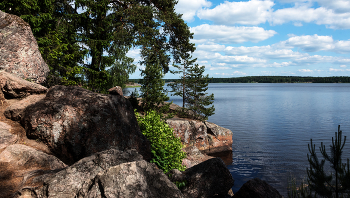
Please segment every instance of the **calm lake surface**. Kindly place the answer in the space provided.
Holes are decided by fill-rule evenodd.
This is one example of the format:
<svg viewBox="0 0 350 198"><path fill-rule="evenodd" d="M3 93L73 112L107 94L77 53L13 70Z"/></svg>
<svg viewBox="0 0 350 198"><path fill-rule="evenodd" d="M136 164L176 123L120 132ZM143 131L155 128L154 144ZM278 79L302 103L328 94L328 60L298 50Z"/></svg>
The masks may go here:
<svg viewBox="0 0 350 198"><path fill-rule="evenodd" d="M288 182L292 176L299 180L306 179L308 144L312 138L317 149L322 141L327 146L331 144L331 139L337 130L337 126L341 125L342 134L350 137L350 84L313 84L309 83L297 84L228 84L214 83L209 85L208 93L215 93L215 115L209 117L209 121L233 131L233 149L232 153L233 163L227 166L235 180L233 190L234 194L247 181L256 177L266 181L286 197ZM348 140L344 148L344 157L350 158L350 141ZM182 100L178 97L170 97L175 104L182 105Z"/></svg>

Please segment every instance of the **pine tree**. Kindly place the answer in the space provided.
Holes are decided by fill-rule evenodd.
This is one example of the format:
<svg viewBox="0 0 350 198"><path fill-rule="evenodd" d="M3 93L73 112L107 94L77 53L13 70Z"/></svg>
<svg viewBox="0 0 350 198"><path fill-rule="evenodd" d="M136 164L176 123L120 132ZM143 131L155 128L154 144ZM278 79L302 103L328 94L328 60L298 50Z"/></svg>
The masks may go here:
<svg viewBox="0 0 350 198"><path fill-rule="evenodd" d="M142 100L142 105L141 105L145 112L151 110L156 110L161 113L166 113L169 109L169 104L166 105L164 102L168 100L169 100L169 98L165 92L163 87L165 83L163 79L162 81L163 75L162 68L157 61L153 64L147 64L145 70L142 71L142 75L145 77L141 80L142 87L141 85L140 91L143 93L141 94Z"/></svg>
<svg viewBox="0 0 350 198"><path fill-rule="evenodd" d="M207 95L206 91L207 91L208 87L209 75L203 75L205 68L204 66L200 66L196 64L189 67L187 77L188 84L185 92L185 96L187 100L187 108L195 113L195 118L202 120L207 120L209 116L213 115L215 110L214 105L211 104L214 102L214 94Z"/></svg>
<svg viewBox="0 0 350 198"><path fill-rule="evenodd" d="M192 111L192 115L195 119L206 120L209 116L213 115L215 110L214 105L210 106L213 102L214 98L214 94L208 95L205 93L208 88L209 75L204 76L203 74L205 70L204 66L201 67L197 64L193 65L196 59L191 59L191 56L187 55L184 60L180 67L179 65L174 65L179 71L172 71L172 73L177 74L181 74L181 78L173 83L168 84L172 89L173 95L179 96L183 98L183 111L189 110ZM189 111L187 114L191 114Z"/></svg>
<svg viewBox="0 0 350 198"><path fill-rule="evenodd" d="M130 63L130 59L126 54L132 48L140 48L142 57L146 57L150 50L156 51L158 64L162 67L164 73L168 72L170 59L179 64L182 54L195 51L194 44L189 42L192 36L187 25L175 11L176 0L156 0L152 1L144 0L127 0L123 1L105 0L47 0L43 1L35 0L5 0L0 2L0 9L6 12L18 15L30 24L38 42L41 53L51 69L54 83L59 80L66 84L79 84L86 83L88 88L100 92L105 92L111 84L123 83L126 75L113 75L120 71L128 75L135 70L135 66ZM144 58L140 63L144 65L151 65L154 63L146 63Z"/></svg>
<svg viewBox="0 0 350 198"><path fill-rule="evenodd" d="M334 197L338 198L341 194L349 192L350 188L349 182L350 178L349 163L349 158L346 164L342 164L342 156L343 150L346 140L346 135L342 142L342 132L339 124L338 128L338 132L335 132L335 138L332 137L332 145L330 145L330 155L326 152L325 145L321 144L320 151L324 159L320 161L319 160L316 153L314 144L312 144L312 139L310 140L310 144L308 145L310 156L308 153L308 159L310 167L307 169L309 189L317 195L324 197ZM326 161L328 161L333 171L329 174L324 170L324 166Z"/></svg>

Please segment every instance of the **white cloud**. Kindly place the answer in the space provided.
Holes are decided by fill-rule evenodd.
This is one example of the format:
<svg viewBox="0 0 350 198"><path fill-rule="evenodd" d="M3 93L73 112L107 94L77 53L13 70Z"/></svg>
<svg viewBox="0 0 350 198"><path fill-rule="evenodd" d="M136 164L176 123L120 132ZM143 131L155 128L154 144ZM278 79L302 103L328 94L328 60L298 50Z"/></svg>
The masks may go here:
<svg viewBox="0 0 350 198"><path fill-rule="evenodd" d="M313 70L307 69L300 69L297 71L302 72L309 72L307 73L313 72Z"/></svg>
<svg viewBox="0 0 350 198"><path fill-rule="evenodd" d="M340 67L344 68L348 67L345 65L340 65Z"/></svg>
<svg viewBox="0 0 350 198"><path fill-rule="evenodd" d="M210 68L210 70L227 70L231 68L229 67L214 67Z"/></svg>
<svg viewBox="0 0 350 198"><path fill-rule="evenodd" d="M304 25L300 22L296 22L295 21L294 26L301 27Z"/></svg>
<svg viewBox="0 0 350 198"><path fill-rule="evenodd" d="M335 48L334 41L332 37L330 36L319 36L315 34L316 35L294 36L283 42L285 45L294 47L298 47L307 52L313 52L323 50L331 50Z"/></svg>
<svg viewBox="0 0 350 198"><path fill-rule="evenodd" d="M212 9L203 9L198 12L197 16L202 19L207 19L213 21L217 24L230 24L257 25L266 22L270 15L270 11L273 5L274 5L273 1L268 0L264 1L258 0L253 0L245 2L232 2L226 1Z"/></svg>
<svg viewBox="0 0 350 198"><path fill-rule="evenodd" d="M318 3L323 7L325 7L329 9L333 10L337 13L341 13L350 12L350 1L348 0L317 0Z"/></svg>
<svg viewBox="0 0 350 198"><path fill-rule="evenodd" d="M235 71L231 73L214 73L215 75L228 76L243 76L248 75L246 73L239 71Z"/></svg>
<svg viewBox="0 0 350 198"><path fill-rule="evenodd" d="M225 49L225 45L215 44L201 44L195 47L197 48L195 49L199 50L210 51L214 52L223 51Z"/></svg>
<svg viewBox="0 0 350 198"><path fill-rule="evenodd" d="M349 53L350 51L350 40L346 40L348 41L338 41L333 45L335 45L334 50L335 52L342 53Z"/></svg>
<svg viewBox="0 0 350 198"><path fill-rule="evenodd" d="M184 15L181 17L186 21L193 21L196 14L198 10L202 9L204 7L210 7L212 3L206 0L179 0L175 7L176 12Z"/></svg>
<svg viewBox="0 0 350 198"><path fill-rule="evenodd" d="M217 43L223 43L227 44L232 43L241 43L250 41L253 42L257 42L265 40L275 35L277 33L273 30L265 30L260 27L232 27L221 25L212 25L205 24L191 28L191 32L194 33L194 38L197 41L204 40Z"/></svg>
<svg viewBox="0 0 350 198"><path fill-rule="evenodd" d="M334 72L345 71L342 69L338 69L330 68L329 71Z"/></svg>
<svg viewBox="0 0 350 198"><path fill-rule="evenodd" d="M303 5L290 8L285 8L277 10L273 12L269 20L272 25L279 25L290 22L304 22L309 23L313 22L319 25L326 25L326 27L333 29L350 29L350 12L342 13L337 13L330 9L324 7L312 8L307 5Z"/></svg>
<svg viewBox="0 0 350 198"><path fill-rule="evenodd" d="M284 49L287 47L280 48L279 46L275 45L271 46L269 45L267 46L263 46L243 47L245 46L237 47L233 47L229 46L225 48L225 53L231 55L247 55L266 58L273 59L277 59L296 58L300 58L306 55L298 52L295 52L290 49Z"/></svg>
<svg viewBox="0 0 350 198"><path fill-rule="evenodd" d="M272 25L281 25L289 22L293 22L295 26L302 26L302 23L315 23L319 25L326 25L327 28L338 29L350 29L350 0L321 0L305 1L301 0L297 1L293 0L283 0L280 2L289 3L294 3L294 7L284 8L273 11L274 2L271 0L249 0L251 1L232 2L226 1L211 9L209 8L202 9L196 14L199 18L213 21L216 24L235 25L233 24L254 25L262 24L268 21ZM316 2L321 6L315 8Z"/></svg>

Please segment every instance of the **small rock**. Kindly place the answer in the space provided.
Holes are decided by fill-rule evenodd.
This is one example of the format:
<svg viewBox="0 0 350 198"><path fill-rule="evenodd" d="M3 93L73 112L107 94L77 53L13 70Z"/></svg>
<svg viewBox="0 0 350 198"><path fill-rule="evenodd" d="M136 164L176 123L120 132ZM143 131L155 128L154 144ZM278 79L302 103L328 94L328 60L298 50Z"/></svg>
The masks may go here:
<svg viewBox="0 0 350 198"><path fill-rule="evenodd" d="M109 94L114 95L118 95L123 96L123 92L121 87L120 86L116 86L116 87L111 88L108 90Z"/></svg>
<svg viewBox="0 0 350 198"><path fill-rule="evenodd" d="M17 140L18 136L11 133L10 134L11 126L3 122L0 122L0 152L8 146L15 143Z"/></svg>
<svg viewBox="0 0 350 198"><path fill-rule="evenodd" d="M1 90L3 93L5 98L9 99L14 98L22 98L32 94L40 94L45 93L47 92L47 88L38 84L27 81L9 73L4 71L0 71L0 86Z"/></svg>

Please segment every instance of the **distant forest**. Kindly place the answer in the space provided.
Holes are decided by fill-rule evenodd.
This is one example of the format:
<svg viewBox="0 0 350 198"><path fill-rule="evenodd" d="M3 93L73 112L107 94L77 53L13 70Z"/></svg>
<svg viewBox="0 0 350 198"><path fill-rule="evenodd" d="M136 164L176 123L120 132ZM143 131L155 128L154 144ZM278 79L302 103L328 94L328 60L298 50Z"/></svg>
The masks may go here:
<svg viewBox="0 0 350 198"><path fill-rule="evenodd" d="M225 78L212 78L209 83L350 83L350 78L349 76L345 76L323 77L310 77L290 76L247 76L247 77Z"/></svg>
<svg viewBox="0 0 350 198"><path fill-rule="evenodd" d="M244 77L222 78L211 78L209 82L210 83L350 83L350 78L349 76L345 76L323 77L312 77L290 76L246 76L248 77ZM135 82L136 83L140 82L140 79L130 79L131 82ZM164 79L165 82L172 82L176 79Z"/></svg>
<svg viewBox="0 0 350 198"><path fill-rule="evenodd" d="M312 77L290 76L246 76L248 77L244 77L222 78L211 78L209 82L210 83L350 83L350 78L349 76L345 76L323 77ZM129 80L136 83L140 82L140 79L131 79ZM172 82L175 80L173 79L164 79L165 82Z"/></svg>

